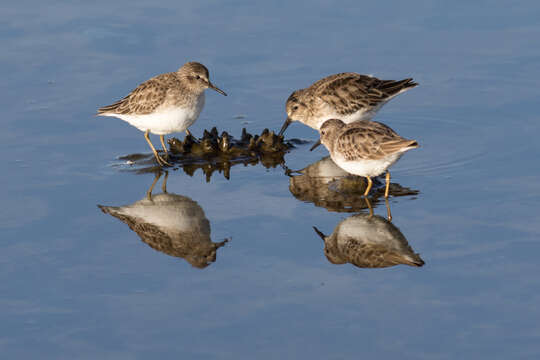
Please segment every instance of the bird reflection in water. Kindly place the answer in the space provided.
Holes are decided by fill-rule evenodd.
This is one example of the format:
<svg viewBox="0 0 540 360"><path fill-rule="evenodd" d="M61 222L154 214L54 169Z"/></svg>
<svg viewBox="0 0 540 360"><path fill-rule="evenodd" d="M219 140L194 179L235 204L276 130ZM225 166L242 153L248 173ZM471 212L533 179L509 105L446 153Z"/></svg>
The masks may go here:
<svg viewBox="0 0 540 360"><path fill-rule="evenodd" d="M205 268L216 260L217 250L228 242L227 239L216 243L212 242L210 236L210 224L203 210L198 203L188 197L167 192L166 185L168 175L166 171L162 186L162 194L152 194L154 188L162 174L161 171L156 173L155 178L144 198L130 205L116 207L97 205L103 212L117 218L128 225L130 229L137 233L142 241L154 249L172 256L183 258L196 268Z"/></svg>
<svg viewBox="0 0 540 360"><path fill-rule="evenodd" d="M313 203L317 206L323 207L330 211L339 212L357 212L371 207L372 202L375 207L384 197L384 188L378 180L374 179L375 188L370 195L371 202L366 202L366 198L363 193L367 187L367 183L366 178L349 174L334 163L331 158L327 156L301 170L295 172L287 171L290 176L289 185L290 192L299 200ZM410 189L402 186L396 183L390 183L389 192L393 197L410 196L416 196L420 191Z"/></svg>
<svg viewBox="0 0 540 360"><path fill-rule="evenodd" d="M328 236L322 233L318 228L314 227L315 232L324 240L324 253L329 262L336 264L350 263L361 268L380 268L393 266L401 264L417 267L423 266L424 262L419 255L413 251L401 231L388 220L371 212L367 214L364 213L353 215L343 220L337 225L332 234Z"/></svg>

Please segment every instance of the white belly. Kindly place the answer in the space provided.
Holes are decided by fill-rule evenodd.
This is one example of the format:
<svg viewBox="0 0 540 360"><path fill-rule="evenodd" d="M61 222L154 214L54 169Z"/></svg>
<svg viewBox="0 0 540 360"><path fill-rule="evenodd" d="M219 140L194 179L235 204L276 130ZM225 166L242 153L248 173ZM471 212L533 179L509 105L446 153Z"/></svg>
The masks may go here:
<svg viewBox="0 0 540 360"><path fill-rule="evenodd" d="M158 194L152 196L152 200L143 199L131 205L119 207L116 212L119 214L134 218L138 222L151 224L156 226L162 231L168 233L197 231L202 236L210 236L210 225L205 215L203 210L196 202L189 198L180 195L172 194Z"/></svg>
<svg viewBox="0 0 540 360"><path fill-rule="evenodd" d="M342 115L335 113L329 113L316 119L317 129L318 131L324 122L330 119L339 119L346 124L353 123L351 122L362 120L370 120L374 115L376 111L370 110L372 111L367 111L363 109L349 115Z"/></svg>
<svg viewBox="0 0 540 360"><path fill-rule="evenodd" d="M102 114L104 115L117 117L127 122L145 133L148 129L151 133L158 135L165 135L176 132L183 132L196 121L204 106L205 100L204 93L202 93L195 104L189 107L158 107L154 113L143 115L111 114Z"/></svg>
<svg viewBox="0 0 540 360"><path fill-rule="evenodd" d="M401 157L402 153L396 153L398 154L393 154L381 159L375 160L361 160L349 161L340 156L332 156L332 158L336 164L349 173L361 176L365 176L374 177L382 174L393 164Z"/></svg>

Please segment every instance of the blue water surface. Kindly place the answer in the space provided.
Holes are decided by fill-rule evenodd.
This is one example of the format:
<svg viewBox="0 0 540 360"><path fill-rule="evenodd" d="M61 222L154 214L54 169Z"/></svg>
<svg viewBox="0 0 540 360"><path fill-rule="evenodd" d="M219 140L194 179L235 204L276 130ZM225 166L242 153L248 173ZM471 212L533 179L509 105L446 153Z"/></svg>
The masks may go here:
<svg viewBox="0 0 540 360"><path fill-rule="evenodd" d="M163 358L202 359L348 359L352 358L405 359L531 359L540 357L539 197L540 193L539 141L540 3L532 1L476 1L300 2L100 1L28 1L5 3L0 14L2 116L0 138L2 205L0 209L0 351L5 359L132 359ZM100 211L97 205L126 205L144 199L155 174L132 172L119 156L150 152L141 132L119 119L95 117L96 109L124 96L139 83L157 74L172 71L191 59L208 66L213 82L229 94L228 98L208 90L206 107L191 131L198 135L214 126L238 136L243 127L256 134L267 128L278 131L285 117L284 104L290 93L334 72L354 71L388 79L412 77L421 85L390 101L376 117L406 137L417 139L422 147L406 154L392 170L392 182L420 191L417 196L391 197L392 220L427 264L419 269L402 265L383 269L366 269L329 263L312 225L329 234L348 215L297 199L289 190L290 180L283 167L234 166L229 180L216 172L208 183L200 169L191 177L180 169L168 171L167 191L196 201L210 222L212 241L230 240L206 269L195 268L185 260L152 249L124 223ZM309 145L300 145L285 156L289 169L302 169L328 155L323 147L309 153ZM287 130L286 137L316 140L316 131L295 123ZM375 214L386 215L384 203L377 204ZM154 192L161 192L161 178Z"/></svg>

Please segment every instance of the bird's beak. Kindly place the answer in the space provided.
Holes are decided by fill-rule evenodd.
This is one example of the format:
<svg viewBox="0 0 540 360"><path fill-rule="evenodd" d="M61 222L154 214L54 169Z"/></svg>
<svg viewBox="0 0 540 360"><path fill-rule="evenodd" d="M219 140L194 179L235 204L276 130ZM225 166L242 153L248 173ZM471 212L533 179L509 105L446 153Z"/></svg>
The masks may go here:
<svg viewBox="0 0 540 360"><path fill-rule="evenodd" d="M292 122L292 120L288 117L287 117L278 135L281 137L287 128Z"/></svg>
<svg viewBox="0 0 540 360"><path fill-rule="evenodd" d="M313 227L313 228L318 235L320 236L323 241L324 241L327 236L321 232L321 231L314 226Z"/></svg>
<svg viewBox="0 0 540 360"><path fill-rule="evenodd" d="M222 90L217 87L210 82L208 82L208 87L212 89L225 96L227 96L227 94Z"/></svg>
<svg viewBox="0 0 540 360"><path fill-rule="evenodd" d="M321 140L319 139L310 149L310 151L312 151L320 145L321 145Z"/></svg>

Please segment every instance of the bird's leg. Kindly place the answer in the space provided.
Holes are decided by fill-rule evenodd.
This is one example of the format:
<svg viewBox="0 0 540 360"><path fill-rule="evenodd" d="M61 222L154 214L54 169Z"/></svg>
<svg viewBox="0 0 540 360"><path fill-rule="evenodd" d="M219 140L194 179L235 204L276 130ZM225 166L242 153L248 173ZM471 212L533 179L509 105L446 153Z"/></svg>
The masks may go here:
<svg viewBox="0 0 540 360"><path fill-rule="evenodd" d="M161 171L159 171L155 173L155 177L151 186L150 187L147 192L147 196L148 200L152 200L152 192L154 187L161 176Z"/></svg>
<svg viewBox="0 0 540 360"><path fill-rule="evenodd" d="M364 194L365 197L367 197L371 189L372 185L372 181L370 177L368 176L366 176L366 177L368 184Z"/></svg>
<svg viewBox="0 0 540 360"><path fill-rule="evenodd" d="M162 183L162 191L163 193L167 193L167 187L166 189L168 177L168 171L165 171L165 175L164 179Z"/></svg>
<svg viewBox="0 0 540 360"><path fill-rule="evenodd" d="M388 198L389 194L390 178L390 174L388 170L386 173L386 183L385 194L385 198Z"/></svg>
<svg viewBox="0 0 540 360"><path fill-rule="evenodd" d="M374 214L373 209L371 205L371 204L370 200L366 197L364 198L366 203L369 210L369 218L373 217Z"/></svg>
<svg viewBox="0 0 540 360"><path fill-rule="evenodd" d="M387 206L387 211L388 221L391 222L392 220L392 216L389 204L388 198L385 198L386 208Z"/></svg>
<svg viewBox="0 0 540 360"><path fill-rule="evenodd" d="M159 165L163 166L168 165L166 166L171 166L173 165L169 163L161 158L158 154L155 148L151 142L149 138L149 130L147 130L144 135L145 138L152 150Z"/></svg>
<svg viewBox="0 0 540 360"><path fill-rule="evenodd" d="M164 137L164 135L160 135L160 140L165 153L165 159L168 160L169 160L169 154L167 148L165 144Z"/></svg>
<svg viewBox="0 0 540 360"><path fill-rule="evenodd" d="M192 136L192 135L188 129L185 130L187 136Z"/></svg>

